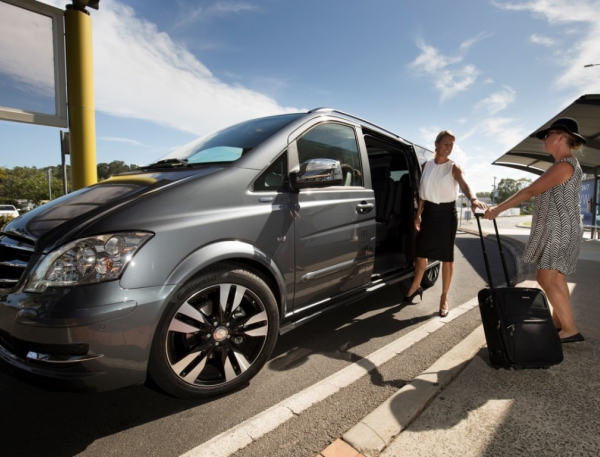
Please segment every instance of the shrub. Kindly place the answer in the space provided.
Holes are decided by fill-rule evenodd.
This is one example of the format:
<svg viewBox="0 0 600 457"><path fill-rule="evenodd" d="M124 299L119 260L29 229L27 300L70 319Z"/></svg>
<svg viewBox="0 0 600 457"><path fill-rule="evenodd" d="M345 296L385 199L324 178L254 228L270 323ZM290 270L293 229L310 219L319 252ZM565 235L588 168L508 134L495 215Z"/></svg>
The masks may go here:
<svg viewBox="0 0 600 457"><path fill-rule="evenodd" d="M2 228L9 222L13 219L15 219L11 216L5 215L1 216L0 217L0 228Z"/></svg>

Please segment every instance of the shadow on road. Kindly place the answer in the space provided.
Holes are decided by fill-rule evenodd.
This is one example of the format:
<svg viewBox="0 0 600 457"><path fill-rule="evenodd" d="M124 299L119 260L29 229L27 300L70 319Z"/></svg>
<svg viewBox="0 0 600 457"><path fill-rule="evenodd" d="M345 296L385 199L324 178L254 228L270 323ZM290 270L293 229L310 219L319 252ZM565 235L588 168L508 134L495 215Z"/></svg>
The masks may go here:
<svg viewBox="0 0 600 457"><path fill-rule="evenodd" d="M21 382L9 375L10 366L0 365L0 429L3 456L70 456L82 453L98 440L180 413L222 400L234 403L249 402L248 395L262 388L257 382L239 391L229 394L230 398L216 398L199 401L183 400L172 398L145 386L134 387L106 393L85 395L48 391ZM376 291L368 298L339 309L281 337L266 369L284 372L309 362L310 357L316 354L332 359L355 362L362 359L356 348L374 339L398 334L437 315L425 304L406 305L401 302L410 284L405 281L400 284ZM457 238L456 256L462 256L473 269L485 278L485 270L478 237ZM248 405L240 405L237 410L228 415L222 424L215 422L215 430L231 427L235 421L244 419L244 414L257 414ZM377 385L387 383L399 389L407 382L400 379L385 381L375 368L370 374L372 382ZM140 436L141 430L134 438L145 443L131 443L130 450L157 449L152 446L153 436ZM424 300L437 301L441 280L431 290L425 292ZM123 455L126 451L113 448L110 452L104 451L103 444L97 446L92 454L106 454ZM502 273L499 262L493 261L493 272L499 283ZM460 276L464 272L456 273L457 282L453 285L459 292ZM169 455L179 455L178 446L174 445ZM508 262L514 272L514 261L507 255ZM160 422L155 428L162 428L164 421ZM177 439L167 434L167 439ZM184 440L179 446L187 446ZM170 433L161 429L164 434Z"/></svg>

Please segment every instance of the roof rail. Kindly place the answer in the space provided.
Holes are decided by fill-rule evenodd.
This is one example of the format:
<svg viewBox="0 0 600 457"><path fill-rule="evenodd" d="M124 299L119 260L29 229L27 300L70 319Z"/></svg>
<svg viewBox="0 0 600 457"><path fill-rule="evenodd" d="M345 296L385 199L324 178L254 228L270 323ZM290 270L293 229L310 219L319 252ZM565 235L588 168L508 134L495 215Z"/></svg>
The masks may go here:
<svg viewBox="0 0 600 457"><path fill-rule="evenodd" d="M401 139L405 141L402 137L395 133L389 130L371 122L363 118L353 115L352 114L335 109L326 107L321 107L310 110L309 113L322 112L333 112L347 116L351 117L371 126L375 127L397 138Z"/></svg>

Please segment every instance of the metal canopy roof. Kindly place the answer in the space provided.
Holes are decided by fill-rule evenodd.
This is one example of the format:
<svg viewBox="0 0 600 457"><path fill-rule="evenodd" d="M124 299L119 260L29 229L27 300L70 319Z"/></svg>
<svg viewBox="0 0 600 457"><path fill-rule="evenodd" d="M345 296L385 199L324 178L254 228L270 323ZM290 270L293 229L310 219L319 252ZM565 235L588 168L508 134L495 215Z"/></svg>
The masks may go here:
<svg viewBox="0 0 600 457"><path fill-rule="evenodd" d="M541 129L549 127L557 118L569 117L578 121L580 134L588 140L583 152L575 154L584 173L597 174L600 170L600 94L591 94L582 96L531 134L521 142L492 163L496 165L500 165L533 173L540 175L553 164L554 160L551 155L543 151L542 144L533 134Z"/></svg>

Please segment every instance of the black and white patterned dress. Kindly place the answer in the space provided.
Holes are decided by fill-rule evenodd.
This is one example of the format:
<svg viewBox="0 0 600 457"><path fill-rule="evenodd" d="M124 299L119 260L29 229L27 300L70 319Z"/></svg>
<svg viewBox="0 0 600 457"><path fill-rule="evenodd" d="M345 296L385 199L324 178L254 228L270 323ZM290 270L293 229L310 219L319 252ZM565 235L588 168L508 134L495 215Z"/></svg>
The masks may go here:
<svg viewBox="0 0 600 457"><path fill-rule="evenodd" d="M557 270L566 275L574 272L579 254L583 230L580 214L580 191L582 176L582 171L577 160L573 158L564 158L555 163L566 162L572 165L574 169L573 175L567 181L551 188L535 197L531 233L523 257L524 262L537 264L539 269L550 269Z"/></svg>

